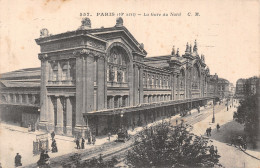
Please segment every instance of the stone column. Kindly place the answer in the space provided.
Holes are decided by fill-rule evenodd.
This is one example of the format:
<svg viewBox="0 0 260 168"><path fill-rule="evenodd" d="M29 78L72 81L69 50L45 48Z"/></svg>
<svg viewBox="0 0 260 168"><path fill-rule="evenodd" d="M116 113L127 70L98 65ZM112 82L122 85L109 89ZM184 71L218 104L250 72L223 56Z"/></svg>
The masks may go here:
<svg viewBox="0 0 260 168"><path fill-rule="evenodd" d="M49 132L50 132L54 131L55 123L54 118L55 120L54 113L54 106L52 101L52 97L50 96L48 96L48 117L47 115L48 121L48 128Z"/></svg>
<svg viewBox="0 0 260 168"><path fill-rule="evenodd" d="M76 124L75 130L76 132L77 126L80 132L80 129L83 125L84 123L83 118L83 114L81 113L85 112L85 101L82 99L85 99L84 94L85 96L85 85L83 88L83 84L85 84L85 59L82 55L78 53L78 55L76 55L76 114L75 119L76 117L76 121L75 126Z"/></svg>
<svg viewBox="0 0 260 168"><path fill-rule="evenodd" d="M19 103L22 104L23 104L23 99L22 94L19 94Z"/></svg>
<svg viewBox="0 0 260 168"><path fill-rule="evenodd" d="M72 136L72 104L70 98L71 97L66 97L66 124L67 122L66 128L67 134L68 136Z"/></svg>
<svg viewBox="0 0 260 168"><path fill-rule="evenodd" d="M58 83L61 84L62 82L62 69L61 64L62 63L58 62Z"/></svg>
<svg viewBox="0 0 260 168"><path fill-rule="evenodd" d="M63 134L63 109L61 101L61 97L57 97L57 121L56 130L57 134Z"/></svg>
<svg viewBox="0 0 260 168"><path fill-rule="evenodd" d="M134 65L134 96L133 94L134 98L134 105L133 103L134 106L138 104L139 104L139 94L138 96L139 83L138 70L139 72L138 67L135 63Z"/></svg>
<svg viewBox="0 0 260 168"><path fill-rule="evenodd" d="M139 72L139 104L143 103L143 98L144 100L143 95L143 67L140 67Z"/></svg>
<svg viewBox="0 0 260 168"><path fill-rule="evenodd" d="M28 94L25 94L25 104L29 104L29 99Z"/></svg>
<svg viewBox="0 0 260 168"><path fill-rule="evenodd" d="M49 56L45 55L40 55L38 56L41 61L41 78L40 101L40 119L39 128L45 130L47 127L47 90L46 85L48 81L47 77L48 71L48 61L45 59ZM32 99L33 105L35 102L35 95L32 95Z"/></svg>
<svg viewBox="0 0 260 168"><path fill-rule="evenodd" d="M177 79L177 100L180 100L180 76L178 74Z"/></svg>
<svg viewBox="0 0 260 168"><path fill-rule="evenodd" d="M106 104L105 102L107 98L105 93L106 91L105 86L106 76L105 61L104 57L98 57L100 58L96 58L96 71L94 72L97 79L96 80L97 85L96 104L97 110L101 110L106 108Z"/></svg>

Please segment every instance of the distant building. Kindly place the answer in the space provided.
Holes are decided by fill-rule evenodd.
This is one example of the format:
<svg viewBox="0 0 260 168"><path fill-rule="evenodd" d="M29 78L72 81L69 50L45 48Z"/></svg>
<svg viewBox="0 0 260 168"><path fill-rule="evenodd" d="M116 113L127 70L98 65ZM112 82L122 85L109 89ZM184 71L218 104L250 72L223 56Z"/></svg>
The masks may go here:
<svg viewBox="0 0 260 168"><path fill-rule="evenodd" d="M186 112L192 108L205 105L210 101L218 96L217 86L218 82L218 75L210 75L209 69L206 65L204 55L199 56L196 40L193 47L187 43L185 52L182 56L173 46L171 54L163 56L148 57L143 44L138 42L123 24L122 18L118 18L115 26L107 28L92 28L90 19L84 18L79 29L55 35L50 35L47 29L42 29L40 38L36 39L36 43L40 46L40 52L38 56L41 62L41 68L21 70L2 74L1 79L1 109L1 118L6 117L12 113L4 108L15 108L11 115L15 115L21 123L30 121L38 124L40 129L55 130L56 134L79 135L90 129L92 133L98 135L117 130L122 127L127 128L152 122L157 119ZM34 117L31 113L37 116L36 120ZM22 108L29 108L29 111Z"/></svg>
<svg viewBox="0 0 260 168"><path fill-rule="evenodd" d="M226 98L228 98L230 95L231 88L230 87L230 82L227 80L223 78L219 78L218 81L218 94L221 99Z"/></svg>
<svg viewBox="0 0 260 168"><path fill-rule="evenodd" d="M255 76L247 79L238 79L236 83L236 88L235 97L241 99L245 97L245 95L251 95L256 94L257 82L259 79L259 78Z"/></svg>

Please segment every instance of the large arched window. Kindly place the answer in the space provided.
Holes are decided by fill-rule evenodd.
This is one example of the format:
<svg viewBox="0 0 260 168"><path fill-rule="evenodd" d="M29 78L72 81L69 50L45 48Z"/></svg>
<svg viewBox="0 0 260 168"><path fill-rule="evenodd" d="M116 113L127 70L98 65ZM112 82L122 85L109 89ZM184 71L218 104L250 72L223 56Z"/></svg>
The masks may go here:
<svg viewBox="0 0 260 168"><path fill-rule="evenodd" d="M117 47L113 47L110 52L109 56L108 57L108 61L107 80L110 82L124 83L128 81L127 76L127 56L125 51L121 48Z"/></svg>

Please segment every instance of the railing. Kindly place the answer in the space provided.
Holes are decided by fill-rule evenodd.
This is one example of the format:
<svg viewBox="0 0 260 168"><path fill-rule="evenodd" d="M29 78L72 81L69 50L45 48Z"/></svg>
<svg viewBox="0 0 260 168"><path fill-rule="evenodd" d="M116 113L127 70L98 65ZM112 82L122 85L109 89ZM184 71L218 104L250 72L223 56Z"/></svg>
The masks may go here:
<svg viewBox="0 0 260 168"><path fill-rule="evenodd" d="M108 87L128 87L128 83L125 83L113 82L108 81L107 84Z"/></svg>
<svg viewBox="0 0 260 168"><path fill-rule="evenodd" d="M75 80L63 80L61 81L48 81L48 85L75 85Z"/></svg>

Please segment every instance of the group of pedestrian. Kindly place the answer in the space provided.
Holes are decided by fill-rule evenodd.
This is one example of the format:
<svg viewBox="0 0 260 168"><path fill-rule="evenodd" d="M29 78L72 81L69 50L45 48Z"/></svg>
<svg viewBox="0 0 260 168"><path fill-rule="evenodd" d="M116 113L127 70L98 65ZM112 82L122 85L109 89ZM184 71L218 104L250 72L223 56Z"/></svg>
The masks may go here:
<svg viewBox="0 0 260 168"><path fill-rule="evenodd" d="M85 149L85 140L82 136L81 140L80 138L76 138L75 142L76 144L76 148L79 149ZM87 145L88 143L90 145L91 144L95 145L96 139L95 135L91 135L93 136L88 136L87 140L88 139Z"/></svg>
<svg viewBox="0 0 260 168"><path fill-rule="evenodd" d="M211 131L212 131L211 127L210 127L206 129L206 132L207 136L211 136Z"/></svg>

